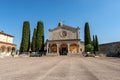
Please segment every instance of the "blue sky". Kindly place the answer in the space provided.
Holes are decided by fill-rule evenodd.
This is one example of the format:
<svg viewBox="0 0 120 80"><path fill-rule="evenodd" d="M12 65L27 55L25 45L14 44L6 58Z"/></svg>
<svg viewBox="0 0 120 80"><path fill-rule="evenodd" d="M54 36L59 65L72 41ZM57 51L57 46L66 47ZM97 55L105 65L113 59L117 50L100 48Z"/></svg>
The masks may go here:
<svg viewBox="0 0 120 80"><path fill-rule="evenodd" d="M79 26L80 28L80 37L83 42L84 38L84 26L85 22L89 22L91 32L91 36L94 34L98 35L99 41L99 43L107 43L111 42L120 41L120 36L118 35L120 32L120 0L0 0L0 31L3 31L14 36L15 36L14 43L18 45L17 46L18 49L21 41L22 31L23 22L25 21L29 21L30 22L31 32L31 36L33 33L33 29L36 27L37 21L42 21L44 22L45 34L45 39L47 39L49 38L49 34L48 29L52 29L56 27L59 21L62 21L64 24L69 25L75 27Z"/></svg>

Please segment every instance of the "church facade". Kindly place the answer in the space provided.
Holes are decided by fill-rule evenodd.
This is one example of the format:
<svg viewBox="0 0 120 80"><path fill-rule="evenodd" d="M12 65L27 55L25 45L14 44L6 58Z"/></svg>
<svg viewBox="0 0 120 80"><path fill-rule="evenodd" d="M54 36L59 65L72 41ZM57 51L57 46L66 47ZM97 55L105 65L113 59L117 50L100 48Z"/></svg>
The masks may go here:
<svg viewBox="0 0 120 80"><path fill-rule="evenodd" d="M47 54L51 54L62 55L77 54L79 54L83 52L84 50L84 45L80 40L80 29L79 27L75 28L70 26L65 25L60 22L57 27L53 29L49 29L49 40L47 40Z"/></svg>

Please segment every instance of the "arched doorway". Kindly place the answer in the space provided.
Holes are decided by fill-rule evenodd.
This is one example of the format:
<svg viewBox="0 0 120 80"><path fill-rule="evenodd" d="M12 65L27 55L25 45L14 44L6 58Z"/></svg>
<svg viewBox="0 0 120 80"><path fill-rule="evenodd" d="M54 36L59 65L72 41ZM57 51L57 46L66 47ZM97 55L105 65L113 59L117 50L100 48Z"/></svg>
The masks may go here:
<svg viewBox="0 0 120 80"><path fill-rule="evenodd" d="M11 46L7 47L7 52L9 52L13 49L10 47Z"/></svg>
<svg viewBox="0 0 120 80"><path fill-rule="evenodd" d="M68 51L68 47L66 43L65 45L64 43L60 45L60 47L59 51L60 55L67 55Z"/></svg>
<svg viewBox="0 0 120 80"><path fill-rule="evenodd" d="M12 47L12 51L15 51L16 50L15 47Z"/></svg>
<svg viewBox="0 0 120 80"><path fill-rule="evenodd" d="M74 53L72 54L77 53L78 53L78 45L74 43L75 44L71 44L70 47L70 53Z"/></svg>
<svg viewBox="0 0 120 80"><path fill-rule="evenodd" d="M6 47L5 46L1 46L1 51L2 53L6 51Z"/></svg>
<svg viewBox="0 0 120 80"><path fill-rule="evenodd" d="M50 52L53 53L57 53L57 45L56 44L52 44L51 46L50 44Z"/></svg>

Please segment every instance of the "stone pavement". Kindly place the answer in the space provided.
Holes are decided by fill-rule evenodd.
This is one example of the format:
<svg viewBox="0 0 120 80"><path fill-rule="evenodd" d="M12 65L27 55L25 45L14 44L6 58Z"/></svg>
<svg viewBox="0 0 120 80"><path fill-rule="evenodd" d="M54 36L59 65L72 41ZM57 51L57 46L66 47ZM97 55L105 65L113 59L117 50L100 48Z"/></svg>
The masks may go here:
<svg viewBox="0 0 120 80"><path fill-rule="evenodd" d="M89 57L71 56L46 56L42 57L24 57L8 58L4 58L0 59L0 80L120 80L120 59L118 58L97 58Z"/></svg>

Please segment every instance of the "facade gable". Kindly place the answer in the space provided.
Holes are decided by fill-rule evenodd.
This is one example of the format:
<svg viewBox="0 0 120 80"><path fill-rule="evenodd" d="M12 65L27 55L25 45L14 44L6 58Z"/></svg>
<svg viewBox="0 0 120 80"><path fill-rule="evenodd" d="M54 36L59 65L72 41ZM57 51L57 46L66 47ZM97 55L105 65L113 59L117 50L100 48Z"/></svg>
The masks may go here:
<svg viewBox="0 0 120 80"><path fill-rule="evenodd" d="M68 26L62 25L60 26L59 26L56 28L49 30L49 35L50 33L49 38L49 40L59 40L72 39L81 39L79 38L80 34L79 30L81 30L79 28L75 28Z"/></svg>

